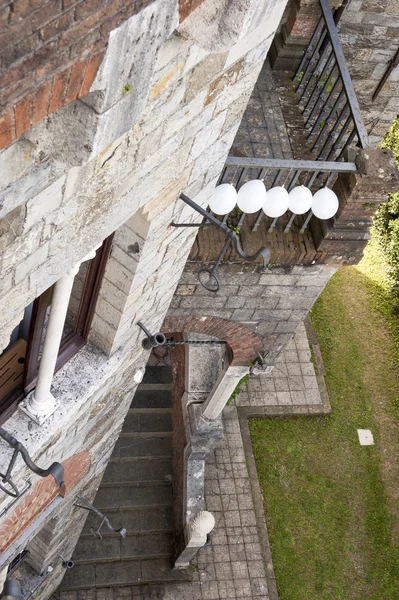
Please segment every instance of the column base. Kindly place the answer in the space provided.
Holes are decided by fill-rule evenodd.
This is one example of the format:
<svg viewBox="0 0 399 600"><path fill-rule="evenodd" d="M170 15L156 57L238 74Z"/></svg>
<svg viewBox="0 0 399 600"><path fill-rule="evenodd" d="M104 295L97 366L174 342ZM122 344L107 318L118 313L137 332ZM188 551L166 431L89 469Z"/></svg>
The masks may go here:
<svg viewBox="0 0 399 600"><path fill-rule="evenodd" d="M48 400L44 403L38 403L35 399L33 389L19 405L20 410L25 414L38 425L42 425L56 410L58 406L56 400L52 394L49 394Z"/></svg>

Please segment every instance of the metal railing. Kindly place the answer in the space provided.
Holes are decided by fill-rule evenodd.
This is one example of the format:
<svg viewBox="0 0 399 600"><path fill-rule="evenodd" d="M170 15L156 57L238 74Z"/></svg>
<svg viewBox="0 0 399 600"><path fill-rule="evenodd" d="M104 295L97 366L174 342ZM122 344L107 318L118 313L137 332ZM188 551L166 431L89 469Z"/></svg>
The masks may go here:
<svg viewBox="0 0 399 600"><path fill-rule="evenodd" d="M309 132L308 138L312 143L312 151L318 160L333 160L340 161L344 159L346 150L351 144L364 148L368 147L368 137L347 65L332 12L328 4L328 0L319 0L322 14L296 73L294 80L297 84L297 90L300 105L303 110L305 125Z"/></svg>
<svg viewBox="0 0 399 600"><path fill-rule="evenodd" d="M314 161L288 159L246 158L229 156L227 159L218 184L231 183L238 191L244 183L250 180L257 179L263 180L267 190L278 185L283 186L290 192L296 185L306 185L314 193L323 186L330 186L339 173L357 172L357 165L352 162ZM270 220L261 209L257 214L252 225L252 231L257 231L262 221L268 219L268 231L272 231L276 227L277 219ZM310 219L311 214L302 218L301 233L305 231ZM242 226L247 216L246 213L241 213L237 225L238 229ZM295 216L293 215L285 226L285 231L289 231ZM225 215L223 222L227 221L230 215Z"/></svg>

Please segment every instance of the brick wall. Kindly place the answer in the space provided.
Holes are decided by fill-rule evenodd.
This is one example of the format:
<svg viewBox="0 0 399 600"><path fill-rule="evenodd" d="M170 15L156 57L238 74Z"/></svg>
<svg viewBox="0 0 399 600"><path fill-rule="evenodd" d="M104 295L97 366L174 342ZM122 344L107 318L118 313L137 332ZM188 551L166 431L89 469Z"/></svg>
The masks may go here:
<svg viewBox="0 0 399 600"><path fill-rule="evenodd" d="M85 96L89 91L104 55L110 32L155 0L14 0L0 3L0 149L6 147L46 116L79 97ZM205 0L180 0L180 20L181 22Z"/></svg>

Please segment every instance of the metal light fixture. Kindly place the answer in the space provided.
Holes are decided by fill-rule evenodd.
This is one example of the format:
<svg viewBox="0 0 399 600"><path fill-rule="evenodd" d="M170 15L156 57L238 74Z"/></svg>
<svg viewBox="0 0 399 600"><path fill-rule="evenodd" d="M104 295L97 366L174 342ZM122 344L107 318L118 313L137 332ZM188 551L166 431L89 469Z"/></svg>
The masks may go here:
<svg viewBox="0 0 399 600"><path fill-rule="evenodd" d="M4 439L14 450L13 454L5 474L0 472L0 489L8 495L17 499L21 494L17 487L11 479L13 469L19 453L22 457L22 458L29 469L41 477L46 477L51 475L60 489L64 484L64 468L60 463L56 462L52 463L47 469L42 469L33 462L25 446L18 441L9 433L0 426L0 438ZM4 484L9 486L7 489Z"/></svg>
<svg viewBox="0 0 399 600"><path fill-rule="evenodd" d="M22 599L23 597L20 584L17 580L9 579L4 582L3 590L0 594L0 599L7 600L15 600Z"/></svg>
<svg viewBox="0 0 399 600"><path fill-rule="evenodd" d="M227 184L222 184L216 187L213 193L209 203L209 207L215 214L223 216L231 212L234 208L237 202L237 192L233 185L226 183Z"/></svg>
<svg viewBox="0 0 399 600"><path fill-rule="evenodd" d="M81 508L89 511L100 517L101 521L99 526L97 529L91 528L91 531L94 536L102 540L101 530L104 524L106 525L108 529L112 531L121 535L121 537L125 538L127 534L127 530L123 527L118 528L114 528L111 524L108 518L83 497L77 495L76 499L83 504L74 504L77 508Z"/></svg>
<svg viewBox="0 0 399 600"><path fill-rule="evenodd" d="M265 203L262 207L263 212L269 217L274 219L279 217L283 215L288 209L289 203L289 195L287 191L283 186L277 186L267 191Z"/></svg>
<svg viewBox="0 0 399 600"><path fill-rule="evenodd" d="M74 567L74 563L72 560L68 560L64 559L60 553L57 553L57 555L60 559L62 561L62 565L64 569L70 569Z"/></svg>
<svg viewBox="0 0 399 600"><path fill-rule="evenodd" d="M332 218L338 210L339 206L339 201L337 196L330 188L324 187L315 193L313 197L311 208L313 214L318 218L324 220Z"/></svg>
<svg viewBox="0 0 399 600"><path fill-rule="evenodd" d="M146 350L151 350L156 347L160 346L164 346L166 343L166 339L165 335L159 332L152 335L147 328L139 321L137 325L143 330L147 337L142 340L142 347Z"/></svg>
<svg viewBox="0 0 399 600"><path fill-rule="evenodd" d="M255 254L251 255L246 254L242 249L239 236L237 233L193 201L184 194L180 194L180 198L188 205L206 219L205 223L189 223L177 224L172 221L171 226L176 227L203 227L208 224L216 226L226 234L226 241L214 266L210 269L201 269L199 272L199 280L202 286L209 291L216 292L220 289L220 284L216 272L227 250L232 242L238 255L246 261L252 262L262 255L265 268L268 264L270 256L270 251L265 247L259 249ZM265 197L266 191L262 182L257 180L249 183L260 183L263 187ZM257 210L261 208L265 200L263 196L262 202ZM249 200L245 211L248 212ZM257 202L259 203L261 194L259 194ZM245 184L240 190L239 194L244 187L249 184ZM255 204L251 204L251 210ZM242 193L241 199L245 198ZM203 276L206 276L206 281Z"/></svg>
<svg viewBox="0 0 399 600"><path fill-rule="evenodd" d="M158 346L170 347L174 347L177 345L197 345L208 344L223 345L227 343L225 341L217 340L187 340L177 341L172 338L167 340L163 333L151 334L145 326L139 321L137 324L146 334L148 336L142 341L142 345L144 349L151 350ZM163 342L155 345L155 346L148 343L148 340L154 340L161 339L161 335L163 338Z"/></svg>
<svg viewBox="0 0 399 600"><path fill-rule="evenodd" d="M244 184L239 190L237 196L237 204L240 210L247 214L252 214L258 212L263 206L266 200L266 189L262 180L251 180Z"/></svg>

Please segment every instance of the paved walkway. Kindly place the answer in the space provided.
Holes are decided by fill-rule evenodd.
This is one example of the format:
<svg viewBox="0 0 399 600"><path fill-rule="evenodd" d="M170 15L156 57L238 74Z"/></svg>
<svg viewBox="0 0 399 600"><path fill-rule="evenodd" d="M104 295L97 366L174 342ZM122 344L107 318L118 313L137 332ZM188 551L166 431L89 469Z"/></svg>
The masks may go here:
<svg viewBox="0 0 399 600"><path fill-rule="evenodd" d="M260 158L281 158L288 159L293 157L291 147L276 85L273 73L267 60L264 65L249 101L229 155L238 156L244 156Z"/></svg>
<svg viewBox="0 0 399 600"><path fill-rule="evenodd" d="M311 353L304 324L300 323L294 337L289 343L276 361L276 365L270 374L260 374L251 378L237 399L237 406L255 406L259 407L280 406L315 406L324 404L320 391L314 365L311 359Z"/></svg>

